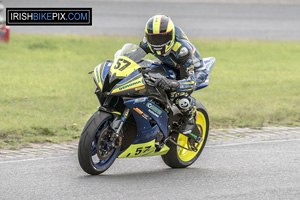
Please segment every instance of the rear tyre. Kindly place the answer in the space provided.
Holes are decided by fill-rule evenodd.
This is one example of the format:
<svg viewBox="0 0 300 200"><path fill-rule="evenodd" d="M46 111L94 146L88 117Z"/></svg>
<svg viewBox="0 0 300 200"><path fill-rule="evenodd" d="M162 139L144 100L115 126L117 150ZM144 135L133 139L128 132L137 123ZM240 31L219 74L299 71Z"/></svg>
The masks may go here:
<svg viewBox="0 0 300 200"><path fill-rule="evenodd" d="M119 152L120 148L114 148L109 145L111 133L109 129L109 124L113 119L112 115L104 112L96 111L91 117L86 124L82 132L79 143L78 148L78 158L81 168L87 173L93 175L97 175L105 171L112 165L116 158Z"/></svg>
<svg viewBox="0 0 300 200"><path fill-rule="evenodd" d="M209 129L209 120L207 112L203 105L201 103L201 107L197 107L197 112L198 116L196 122L197 127L199 130L202 136L202 141L201 141L199 146L197 152L189 151L177 146L169 141L167 145L170 149L168 153L167 154L162 156L163 161L170 167L175 168L184 168L189 166L195 162L198 158L202 152L206 143L208 135ZM188 148L188 137L185 136L179 133L173 132L169 135L175 138L176 143L187 148Z"/></svg>

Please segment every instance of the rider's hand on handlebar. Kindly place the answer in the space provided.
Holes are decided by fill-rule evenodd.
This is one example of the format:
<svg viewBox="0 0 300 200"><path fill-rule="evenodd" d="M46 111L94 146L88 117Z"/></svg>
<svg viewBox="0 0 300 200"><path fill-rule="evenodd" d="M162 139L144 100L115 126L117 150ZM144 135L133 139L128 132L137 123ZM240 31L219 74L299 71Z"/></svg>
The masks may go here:
<svg viewBox="0 0 300 200"><path fill-rule="evenodd" d="M155 83L155 86L159 87L167 91L173 91L177 90L177 89L179 85L178 81L169 79L165 77L166 78L157 79Z"/></svg>
<svg viewBox="0 0 300 200"><path fill-rule="evenodd" d="M142 74L144 75L144 79L147 85L152 86L150 87L155 87L155 85L156 79L152 77L151 77L147 74Z"/></svg>
<svg viewBox="0 0 300 200"><path fill-rule="evenodd" d="M157 79L155 83L155 86L167 91L169 91L171 89L166 79L165 81L165 78L160 78L162 79Z"/></svg>
<svg viewBox="0 0 300 200"><path fill-rule="evenodd" d="M150 87L155 87L155 81L151 80L153 79L146 79L148 78L144 79L147 85L152 86Z"/></svg>
<svg viewBox="0 0 300 200"><path fill-rule="evenodd" d="M169 79L165 77L163 78L155 78L150 76L146 73L143 73L145 79L144 79L147 85L154 87L158 87L164 90L169 91L173 91L177 90L177 89L179 85L178 81Z"/></svg>

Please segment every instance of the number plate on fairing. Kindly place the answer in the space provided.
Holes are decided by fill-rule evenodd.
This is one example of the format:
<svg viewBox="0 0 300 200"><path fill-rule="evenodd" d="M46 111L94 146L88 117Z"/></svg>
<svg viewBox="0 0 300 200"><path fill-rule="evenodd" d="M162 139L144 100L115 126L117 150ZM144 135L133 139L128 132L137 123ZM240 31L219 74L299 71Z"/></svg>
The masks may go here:
<svg viewBox="0 0 300 200"><path fill-rule="evenodd" d="M169 146L168 148L165 144L164 146L160 151L156 152L155 151L156 149L155 144L155 140L152 140L152 141L145 143L137 144L133 144L129 147L122 153L117 157L122 158L139 157L154 156L159 155L163 155L167 153L169 150Z"/></svg>
<svg viewBox="0 0 300 200"><path fill-rule="evenodd" d="M114 75L118 77L126 77L136 70L140 68L140 66L132 60L124 56L121 56L117 59L115 59L110 70L111 75L114 76Z"/></svg>

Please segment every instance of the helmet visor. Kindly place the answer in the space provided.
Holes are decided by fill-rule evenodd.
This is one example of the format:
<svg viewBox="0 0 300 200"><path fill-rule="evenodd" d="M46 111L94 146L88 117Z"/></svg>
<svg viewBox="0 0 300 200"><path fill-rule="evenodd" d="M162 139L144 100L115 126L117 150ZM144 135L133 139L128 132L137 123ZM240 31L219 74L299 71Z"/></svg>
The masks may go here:
<svg viewBox="0 0 300 200"><path fill-rule="evenodd" d="M159 47L161 46L161 47L169 43L172 39L172 31L170 31L170 32L162 34L152 34L146 33L146 38L148 43L151 45Z"/></svg>

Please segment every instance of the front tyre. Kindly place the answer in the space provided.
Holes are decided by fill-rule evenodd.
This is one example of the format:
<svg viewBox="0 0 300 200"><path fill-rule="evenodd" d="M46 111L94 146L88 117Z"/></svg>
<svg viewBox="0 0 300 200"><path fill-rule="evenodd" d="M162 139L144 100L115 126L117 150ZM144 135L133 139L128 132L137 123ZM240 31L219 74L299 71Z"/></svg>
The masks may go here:
<svg viewBox="0 0 300 200"><path fill-rule="evenodd" d="M184 168L189 166L195 162L198 158L203 150L207 140L209 129L209 120L207 112L205 108L201 105L202 106L197 108L197 114L198 114L196 122L196 126L199 130L202 136L202 141L201 141L199 146L197 152L191 151L186 150L173 144L174 143L168 142L167 144L170 149L168 153L167 154L162 156L163 161L170 167L175 168ZM174 138L176 143L187 148L188 148L188 137L185 136L179 133L172 132L170 135ZM196 142L195 146L199 145Z"/></svg>
<svg viewBox="0 0 300 200"><path fill-rule="evenodd" d="M113 119L112 115L104 112L96 111L91 117L86 124L82 132L79 143L78 148L78 157L81 168L87 173L93 175L97 175L105 171L112 165L116 158L119 152L120 148L115 148L110 145L112 143L110 142L111 132L109 126L110 123Z"/></svg>

